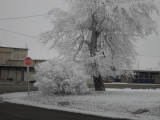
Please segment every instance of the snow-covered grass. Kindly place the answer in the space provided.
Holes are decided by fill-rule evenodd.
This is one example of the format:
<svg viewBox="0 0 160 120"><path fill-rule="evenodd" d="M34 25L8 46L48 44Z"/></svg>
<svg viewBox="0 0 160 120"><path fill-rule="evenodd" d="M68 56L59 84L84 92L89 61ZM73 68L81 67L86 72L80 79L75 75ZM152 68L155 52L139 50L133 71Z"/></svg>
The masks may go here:
<svg viewBox="0 0 160 120"><path fill-rule="evenodd" d="M140 89L136 90L130 89L106 89L106 91L102 92L91 91L89 94L74 96L76 95L62 96L45 96L41 94L38 92L33 92L29 95L27 95L27 93L22 92L16 93L4 94L0 95L0 97L2 97L4 101L12 102L13 103L24 104L28 105L41 107L51 109L55 109L81 113L88 114L111 117L126 118L141 120L160 120L160 89L154 89L156 90L148 89L144 90Z"/></svg>

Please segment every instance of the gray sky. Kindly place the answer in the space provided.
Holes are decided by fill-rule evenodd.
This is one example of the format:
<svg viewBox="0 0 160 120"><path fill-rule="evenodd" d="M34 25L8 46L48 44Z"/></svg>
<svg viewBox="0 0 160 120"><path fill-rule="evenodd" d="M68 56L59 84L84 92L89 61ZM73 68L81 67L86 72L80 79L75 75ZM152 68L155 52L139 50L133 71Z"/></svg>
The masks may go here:
<svg viewBox="0 0 160 120"><path fill-rule="evenodd" d="M60 0L0 0L0 19L5 18L11 18L16 17L27 16L45 14L50 10L55 7L59 7L64 8L64 3ZM154 15L153 14L153 18L157 23L158 31L159 35L157 36L153 34L146 38L148 39L146 40L138 40L136 50L140 55L146 55L137 57L137 61L135 61L136 65L136 69L138 65L138 61L139 61L139 65L141 69L148 69L150 68L155 69L159 69L160 71L160 64L158 67L158 62L160 62L160 57L154 57L156 56L160 56L160 16ZM29 50L29 56L33 58L48 59L55 57L57 55L55 51L53 50L48 50L48 46L43 45L36 39L19 35L2 30L0 30L0 41L3 41L2 46L13 47L20 47L25 48L27 43ZM54 27L50 24L48 19L44 16L41 16L37 17L24 19L6 20L0 20L0 28L4 28L4 29L32 36L37 36L41 33L49 30L53 28ZM155 0L155 2L158 6L157 6L160 10L160 0Z"/></svg>

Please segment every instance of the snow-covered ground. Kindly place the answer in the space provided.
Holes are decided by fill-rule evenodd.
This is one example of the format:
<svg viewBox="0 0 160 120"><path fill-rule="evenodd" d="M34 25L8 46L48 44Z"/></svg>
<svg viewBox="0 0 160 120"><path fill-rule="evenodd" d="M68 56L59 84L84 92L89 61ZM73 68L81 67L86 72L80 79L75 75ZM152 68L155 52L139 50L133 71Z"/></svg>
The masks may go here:
<svg viewBox="0 0 160 120"><path fill-rule="evenodd" d="M51 109L65 110L66 111L77 112L86 114L90 114L102 116L112 117L127 118L139 120L160 120L160 89L151 90L151 89L144 90L138 89L139 90L125 89L106 89L106 91L104 92L97 92L93 91L88 94L84 95L80 95L74 96L73 95L67 96L45 96L41 94L38 92L33 92L29 95L27 95L27 93L22 92L16 93L4 94L0 95L0 98L3 98L3 101L6 101L14 103L23 104Z"/></svg>

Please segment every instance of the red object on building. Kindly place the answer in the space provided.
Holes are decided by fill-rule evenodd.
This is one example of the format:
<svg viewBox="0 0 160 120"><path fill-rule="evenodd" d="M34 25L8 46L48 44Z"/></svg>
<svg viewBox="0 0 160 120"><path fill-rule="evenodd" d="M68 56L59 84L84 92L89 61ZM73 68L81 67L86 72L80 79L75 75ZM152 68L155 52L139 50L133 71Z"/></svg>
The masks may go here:
<svg viewBox="0 0 160 120"><path fill-rule="evenodd" d="M32 63L32 59L30 57L26 57L24 60L24 63L26 66L30 66Z"/></svg>

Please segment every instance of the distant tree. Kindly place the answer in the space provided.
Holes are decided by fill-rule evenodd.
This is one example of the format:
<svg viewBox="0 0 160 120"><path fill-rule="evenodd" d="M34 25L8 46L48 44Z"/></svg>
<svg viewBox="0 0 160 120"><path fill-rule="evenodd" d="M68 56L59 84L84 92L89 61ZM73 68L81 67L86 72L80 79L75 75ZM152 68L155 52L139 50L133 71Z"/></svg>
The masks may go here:
<svg viewBox="0 0 160 120"><path fill-rule="evenodd" d="M63 10L58 8L54 9L49 12L49 16L53 25L53 30L46 32L41 35L41 40L45 43L52 40L51 48L55 48L62 56L68 59L77 61L78 60L83 62L85 66L88 73L92 76L94 80L95 90L99 91L103 91L105 90L103 82L102 77L114 77L119 76L123 74L129 75L133 72L131 71L126 72L125 70L130 70L135 57L134 43L136 39L140 38L144 38L145 36L151 34L154 30L156 33L156 24L149 15L154 11L159 12L151 0L67 0L68 6L69 4L68 10Z"/></svg>

